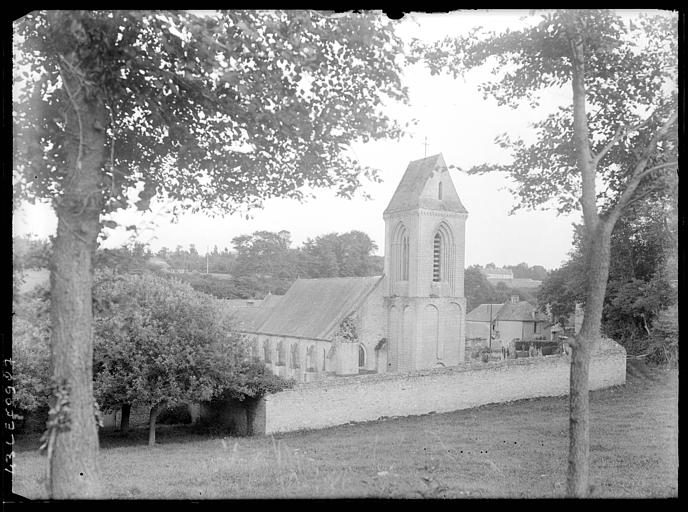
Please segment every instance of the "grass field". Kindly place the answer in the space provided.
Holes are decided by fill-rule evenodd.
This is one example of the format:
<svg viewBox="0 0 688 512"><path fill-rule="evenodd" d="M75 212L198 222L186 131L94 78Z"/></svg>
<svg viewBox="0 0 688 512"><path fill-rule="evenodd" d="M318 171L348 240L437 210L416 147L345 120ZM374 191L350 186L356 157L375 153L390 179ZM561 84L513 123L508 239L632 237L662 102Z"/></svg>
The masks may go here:
<svg viewBox="0 0 688 512"><path fill-rule="evenodd" d="M567 397L526 400L462 411L347 425L324 430L251 438L208 438L193 433L190 429L160 428L157 447L147 448L145 430L123 439L113 433L102 436L100 462L107 498L150 498L169 499L315 497L364 497L403 498L436 497L564 497L567 448ZM653 370L629 360L627 385L595 392L591 396L591 481L595 497L667 497L678 496L678 370ZM45 497L45 458L38 454L36 437L18 440L15 455L14 492L29 498Z"/></svg>

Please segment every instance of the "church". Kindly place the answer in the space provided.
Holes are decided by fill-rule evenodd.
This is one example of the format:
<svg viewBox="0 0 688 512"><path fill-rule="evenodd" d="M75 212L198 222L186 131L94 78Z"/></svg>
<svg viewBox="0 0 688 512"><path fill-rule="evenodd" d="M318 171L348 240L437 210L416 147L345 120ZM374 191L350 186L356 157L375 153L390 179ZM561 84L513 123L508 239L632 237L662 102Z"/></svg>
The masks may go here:
<svg viewBox="0 0 688 512"><path fill-rule="evenodd" d="M464 267L466 210L462 204L441 154L410 162L383 215L385 224L384 271L383 276L312 279L298 279L283 296L268 295L258 306L246 307L228 306L228 312L236 322L237 330L249 336L253 358L264 362L275 374L301 382L365 373L408 372L457 365L465 359L465 326Z"/></svg>

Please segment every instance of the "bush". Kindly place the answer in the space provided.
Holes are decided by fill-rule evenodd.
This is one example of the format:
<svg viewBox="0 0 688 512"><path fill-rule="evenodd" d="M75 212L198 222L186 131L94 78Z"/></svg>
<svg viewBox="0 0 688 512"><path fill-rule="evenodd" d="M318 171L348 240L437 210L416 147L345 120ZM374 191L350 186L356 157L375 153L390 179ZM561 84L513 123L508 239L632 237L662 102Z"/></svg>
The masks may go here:
<svg viewBox="0 0 688 512"><path fill-rule="evenodd" d="M221 421L219 413L214 411L205 416L201 416L197 422L193 426L193 431L197 434L214 436L223 435L231 435L235 430L234 422L229 419L229 423Z"/></svg>
<svg viewBox="0 0 688 512"><path fill-rule="evenodd" d="M662 311L658 316L653 326L653 331L648 344L648 362L660 365L665 365L671 367L677 367L678 363L678 342L679 338L678 323L678 306L675 305Z"/></svg>
<svg viewBox="0 0 688 512"><path fill-rule="evenodd" d="M157 422L161 424L171 425L180 424L190 424L192 420L189 410L188 404L180 404L178 405L166 408L158 417Z"/></svg>

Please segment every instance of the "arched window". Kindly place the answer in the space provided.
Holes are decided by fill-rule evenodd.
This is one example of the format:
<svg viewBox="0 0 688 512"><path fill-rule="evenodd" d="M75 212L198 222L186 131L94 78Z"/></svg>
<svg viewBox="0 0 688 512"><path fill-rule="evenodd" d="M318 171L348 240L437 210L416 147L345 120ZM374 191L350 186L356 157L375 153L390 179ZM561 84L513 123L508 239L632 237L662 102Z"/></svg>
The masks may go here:
<svg viewBox="0 0 688 512"><path fill-rule="evenodd" d="M298 345L295 343L291 345L291 368L296 369L300 367L299 355L298 350Z"/></svg>
<svg viewBox="0 0 688 512"><path fill-rule="evenodd" d="M271 343L269 339L268 338L265 342L263 347L264 351L264 359L265 363L270 363L272 362L271 351Z"/></svg>
<svg viewBox="0 0 688 512"><path fill-rule="evenodd" d="M443 191L442 189L443 185L442 182L439 182L438 187L438 199L442 200L443 195Z"/></svg>
<svg viewBox="0 0 688 512"><path fill-rule="evenodd" d="M286 348L284 343L281 339L278 343L277 347L278 355L278 359L277 364L280 365L285 365L286 363Z"/></svg>
<svg viewBox="0 0 688 512"><path fill-rule="evenodd" d="M401 281L408 281L409 261L409 238L405 233L402 243L402 264Z"/></svg>
<svg viewBox="0 0 688 512"><path fill-rule="evenodd" d="M316 371L316 366L315 347L314 345L310 345L307 350L307 370L310 371Z"/></svg>
<svg viewBox="0 0 688 512"><path fill-rule="evenodd" d="M410 246L408 234L403 224L399 224L393 237L392 254L392 274L395 281L408 281L409 265L409 246Z"/></svg>
<svg viewBox="0 0 688 512"><path fill-rule="evenodd" d="M359 353L358 364L359 368L364 368L366 364L366 353L365 349L363 345L359 344L359 350L358 348Z"/></svg>
<svg viewBox="0 0 688 512"><path fill-rule="evenodd" d="M433 267L432 278L433 282L448 282L451 287L451 291L454 292L455 260L455 250L453 236L449 225L445 222L441 222L437 229L433 238L433 258L432 263Z"/></svg>

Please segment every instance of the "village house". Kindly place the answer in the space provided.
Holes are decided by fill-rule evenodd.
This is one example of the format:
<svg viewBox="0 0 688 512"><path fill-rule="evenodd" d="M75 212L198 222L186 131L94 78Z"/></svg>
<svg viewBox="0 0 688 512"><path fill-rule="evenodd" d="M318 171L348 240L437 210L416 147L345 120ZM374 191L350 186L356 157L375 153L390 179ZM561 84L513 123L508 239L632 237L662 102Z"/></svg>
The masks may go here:
<svg viewBox="0 0 688 512"><path fill-rule="evenodd" d="M483 304L478 306L466 315L466 337L470 340L480 339L487 341L486 345L492 348L499 348L506 347L513 340L527 341L538 340L551 340L550 323L548 316L538 311L536 307L526 301L520 301L518 295L514 295L505 304Z"/></svg>

